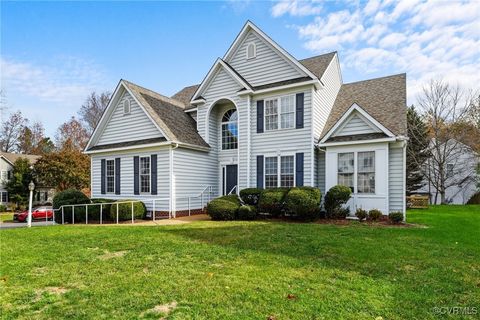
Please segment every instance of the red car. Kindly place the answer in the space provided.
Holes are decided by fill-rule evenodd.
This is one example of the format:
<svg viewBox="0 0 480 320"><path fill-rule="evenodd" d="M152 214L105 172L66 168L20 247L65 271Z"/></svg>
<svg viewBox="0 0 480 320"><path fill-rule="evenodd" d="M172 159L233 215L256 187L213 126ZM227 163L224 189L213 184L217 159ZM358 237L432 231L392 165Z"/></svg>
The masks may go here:
<svg viewBox="0 0 480 320"><path fill-rule="evenodd" d="M37 207L32 209L32 220L44 220L48 218L49 220L53 218L53 211L52 207L48 206L43 206L41 207ZM21 222L26 222L28 218L28 210L22 211L24 212L14 214L14 220Z"/></svg>

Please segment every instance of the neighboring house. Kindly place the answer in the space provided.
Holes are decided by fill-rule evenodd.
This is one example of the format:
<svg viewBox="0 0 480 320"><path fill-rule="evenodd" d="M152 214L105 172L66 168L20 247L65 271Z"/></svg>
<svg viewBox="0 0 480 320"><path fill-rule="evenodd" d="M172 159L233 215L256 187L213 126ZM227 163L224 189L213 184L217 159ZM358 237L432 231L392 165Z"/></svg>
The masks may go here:
<svg viewBox="0 0 480 320"><path fill-rule="evenodd" d="M13 167L16 160L20 158L25 158L29 160L30 164L33 164L41 157L36 155L19 154L0 152L0 180L1 178L0 187L0 204L6 205L10 202L8 192L6 189L7 182L11 179L13 171ZM54 194L54 189L50 187L36 186L35 191L35 195L33 199L33 205L40 205L48 203L52 203Z"/></svg>
<svg viewBox="0 0 480 320"><path fill-rule="evenodd" d="M85 150L91 157L92 197L119 199L135 198L143 200L149 210L154 210L185 213L188 208L200 209L205 203L192 195L207 197L231 193L249 187L269 188L274 187L309 186L319 187L323 193L336 184L344 184L352 188L353 196L349 203L353 212L356 207L380 209L385 214L391 211L405 211L406 81L404 74L346 84L342 82L338 54L333 52L301 60L296 59L277 44L251 22L247 22L222 59L218 58L200 84L187 87L169 98L124 80L120 81L106 109Z"/></svg>
<svg viewBox="0 0 480 320"><path fill-rule="evenodd" d="M468 146L457 141L452 141L447 146L441 145L438 151L432 148L432 152L439 152L442 154L448 154L444 157L440 157L436 156L437 160L445 158L444 174L445 172L445 198L447 203L452 204L465 204L477 190L478 177L477 174L477 169L480 163L480 156ZM429 195L431 204L441 204L441 199L440 194L431 182L440 179L440 175L438 170L436 170L437 166L432 159L428 159L426 164L426 168L425 172L430 176L430 179L425 179L423 187L419 189L417 193L422 194Z"/></svg>

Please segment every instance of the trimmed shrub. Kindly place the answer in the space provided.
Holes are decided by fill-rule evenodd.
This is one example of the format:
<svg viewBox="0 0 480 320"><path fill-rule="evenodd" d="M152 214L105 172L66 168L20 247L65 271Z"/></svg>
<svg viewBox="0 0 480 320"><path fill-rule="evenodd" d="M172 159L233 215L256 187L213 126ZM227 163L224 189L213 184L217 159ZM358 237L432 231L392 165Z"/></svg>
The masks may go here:
<svg viewBox="0 0 480 320"><path fill-rule="evenodd" d="M7 206L6 205L0 204L0 212L6 212L7 210Z"/></svg>
<svg viewBox="0 0 480 320"><path fill-rule="evenodd" d="M256 207L252 205L243 205L239 207L237 214L237 219L240 220L254 220L256 217Z"/></svg>
<svg viewBox="0 0 480 320"><path fill-rule="evenodd" d="M285 197L289 190L290 189L284 188L275 188L271 189L264 189L261 193L260 198L258 204L258 211L264 213L268 213L275 217L283 215L284 211L284 203Z"/></svg>
<svg viewBox="0 0 480 320"><path fill-rule="evenodd" d="M232 194L224 196L223 196L216 199L226 200L224 201L229 201L235 204L240 205L240 200L237 194Z"/></svg>
<svg viewBox="0 0 480 320"><path fill-rule="evenodd" d="M338 218L345 217L349 214L349 210L341 207L350 199L351 194L351 190L349 187L341 185L336 185L328 190L325 196L325 202L324 204L327 215L327 217L332 218Z"/></svg>
<svg viewBox="0 0 480 320"><path fill-rule="evenodd" d="M471 196L471 197L466 204L480 204L480 192L478 192Z"/></svg>
<svg viewBox="0 0 480 320"><path fill-rule="evenodd" d="M53 200L53 208L57 209L64 205L85 204L91 203L90 199L86 195L80 191L73 189L67 189L56 194ZM85 215L86 211L85 206L79 206L74 208L74 222L80 222L85 221ZM72 207L65 207L63 211L64 211L64 222L72 223ZM55 213L55 219L57 223L62 223L62 216L61 211Z"/></svg>
<svg viewBox="0 0 480 320"><path fill-rule="evenodd" d="M118 205L118 220L121 221L132 220L132 203L129 202L125 203L120 202L133 201L138 201L131 199L124 199L122 200L115 201ZM146 212L146 207L144 203L140 201L141 202L134 202L133 207L134 219L144 219ZM116 221L117 211L117 204L112 204L110 208L110 218L112 221Z"/></svg>
<svg viewBox="0 0 480 320"><path fill-rule="evenodd" d="M244 203L248 205L250 205L257 206L259 201L262 190L258 188L247 188L240 191L240 196Z"/></svg>
<svg viewBox="0 0 480 320"><path fill-rule="evenodd" d="M100 220L100 205L91 205L93 206L89 206L89 219L90 219L98 221ZM111 205L109 204L107 205L103 205L102 208L102 220L111 220L110 213L111 209ZM108 203L112 203L116 201L117 200L102 198L98 198L94 199L90 199L93 204Z"/></svg>
<svg viewBox="0 0 480 320"><path fill-rule="evenodd" d="M221 197L210 201L207 205L207 214L214 220L234 220L236 216L237 212L239 208L239 204L237 204L233 201L225 199L225 197Z"/></svg>
<svg viewBox="0 0 480 320"><path fill-rule="evenodd" d="M376 221L379 220L382 215L383 215L381 211L377 209L372 209L368 212L368 216L372 221Z"/></svg>
<svg viewBox="0 0 480 320"><path fill-rule="evenodd" d="M402 212L390 212L388 216L390 221L395 224L402 222L404 217Z"/></svg>
<svg viewBox="0 0 480 320"><path fill-rule="evenodd" d="M355 213L356 217L359 219L360 223L361 221L366 219L368 215L368 212L366 210L359 208L358 207Z"/></svg>
<svg viewBox="0 0 480 320"><path fill-rule="evenodd" d="M319 217L320 210L321 194L320 190L316 188L308 187L300 187L296 188L291 188L287 194L285 198L285 211L289 214L294 215L298 218L302 220L313 220Z"/></svg>

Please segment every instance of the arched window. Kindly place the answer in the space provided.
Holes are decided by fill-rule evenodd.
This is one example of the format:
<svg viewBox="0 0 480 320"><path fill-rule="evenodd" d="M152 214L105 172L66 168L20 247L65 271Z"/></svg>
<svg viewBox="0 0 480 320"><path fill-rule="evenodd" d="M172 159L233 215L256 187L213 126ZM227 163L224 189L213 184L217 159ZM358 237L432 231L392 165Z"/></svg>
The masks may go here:
<svg viewBox="0 0 480 320"><path fill-rule="evenodd" d="M247 45L246 52L247 59L252 59L256 57L256 47L255 43L250 43Z"/></svg>
<svg viewBox="0 0 480 320"><path fill-rule="evenodd" d="M226 111L222 118L222 150L238 149L238 117L236 109L231 109Z"/></svg>

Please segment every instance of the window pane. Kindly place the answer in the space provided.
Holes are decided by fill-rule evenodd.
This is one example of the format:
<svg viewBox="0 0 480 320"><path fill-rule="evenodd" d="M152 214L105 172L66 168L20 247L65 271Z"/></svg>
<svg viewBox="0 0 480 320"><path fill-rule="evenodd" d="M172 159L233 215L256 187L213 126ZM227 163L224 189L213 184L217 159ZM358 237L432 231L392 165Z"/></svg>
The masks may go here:
<svg viewBox="0 0 480 320"><path fill-rule="evenodd" d="M341 185L347 186L351 188L352 192L354 191L354 153L338 153L338 184Z"/></svg>
<svg viewBox="0 0 480 320"><path fill-rule="evenodd" d="M375 193L375 151L370 151L368 152L359 152L357 156L358 158L358 174L357 178L358 192L361 193Z"/></svg>
<svg viewBox="0 0 480 320"><path fill-rule="evenodd" d="M141 157L140 160L140 192L145 193L149 193L150 191L150 157Z"/></svg>
<svg viewBox="0 0 480 320"><path fill-rule="evenodd" d="M238 122L237 124L238 116L236 110L232 109L227 111L224 115L222 119L222 150L237 149L238 147Z"/></svg>
<svg viewBox="0 0 480 320"><path fill-rule="evenodd" d="M278 129L278 102L275 98L275 100L266 100L265 103L265 126L266 130L273 130Z"/></svg>
<svg viewBox="0 0 480 320"><path fill-rule="evenodd" d="M288 128L292 128L294 127L295 115L295 109L294 96L286 96L280 98L281 108L281 118L280 120L282 129Z"/></svg>
<svg viewBox="0 0 480 320"><path fill-rule="evenodd" d="M294 185L294 157L292 156L282 156L281 159L281 187L293 187Z"/></svg>
<svg viewBox="0 0 480 320"><path fill-rule="evenodd" d="M106 192L111 193L115 192L114 191L114 184L115 180L114 176L115 172L114 167L115 169L114 160L107 160L106 163Z"/></svg>
<svg viewBox="0 0 480 320"><path fill-rule="evenodd" d="M278 186L278 162L277 157L266 157L265 160L265 188L273 188Z"/></svg>

